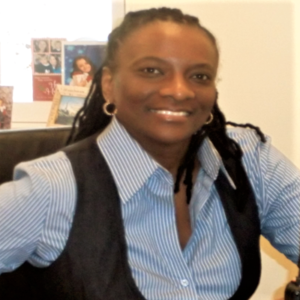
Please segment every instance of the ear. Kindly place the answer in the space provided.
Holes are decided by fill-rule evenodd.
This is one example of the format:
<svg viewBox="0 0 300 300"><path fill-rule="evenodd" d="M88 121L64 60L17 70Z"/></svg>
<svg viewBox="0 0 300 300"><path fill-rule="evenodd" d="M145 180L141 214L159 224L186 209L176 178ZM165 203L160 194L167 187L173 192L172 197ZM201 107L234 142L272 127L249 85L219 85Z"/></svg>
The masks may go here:
<svg viewBox="0 0 300 300"><path fill-rule="evenodd" d="M102 72L101 84L103 96L106 101L112 103L113 103L114 99L113 92L113 75L111 70L107 67L103 67Z"/></svg>

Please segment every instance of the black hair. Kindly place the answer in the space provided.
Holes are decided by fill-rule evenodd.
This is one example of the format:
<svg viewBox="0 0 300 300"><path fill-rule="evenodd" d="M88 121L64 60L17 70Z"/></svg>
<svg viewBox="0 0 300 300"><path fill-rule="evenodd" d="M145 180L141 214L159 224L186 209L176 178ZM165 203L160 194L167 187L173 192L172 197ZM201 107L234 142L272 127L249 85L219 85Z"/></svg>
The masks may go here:
<svg viewBox="0 0 300 300"><path fill-rule="evenodd" d="M176 23L194 26L206 34L214 46L218 57L219 53L216 40L213 34L207 29L201 25L197 17L184 14L178 9L162 8L155 8L127 13L121 25L114 29L109 36L108 43L106 49L106 55L102 67L96 72L88 95L83 106L79 111L75 117L70 137L68 143L78 141L97 132L101 132L111 122L111 116L105 115L102 108L105 102L102 92L101 84L102 72L103 67L107 66L113 70L117 67L116 62L116 54L120 46L120 42L124 40L127 36L135 30L149 23L157 21L170 21ZM205 137L209 137L212 142L220 154L222 158L230 158L241 161L242 152L238 144L227 136L226 129L226 120L218 105L216 100L212 112L213 118L212 122L203 126L197 133L192 136L190 144L186 154L178 169L174 190L176 194L179 190L179 188L182 177L185 174L184 182L187 186L187 201L190 201L192 190L192 175L194 167L195 158L202 142ZM230 122L229 125L254 128L263 142L264 137L259 128L250 124L240 125Z"/></svg>

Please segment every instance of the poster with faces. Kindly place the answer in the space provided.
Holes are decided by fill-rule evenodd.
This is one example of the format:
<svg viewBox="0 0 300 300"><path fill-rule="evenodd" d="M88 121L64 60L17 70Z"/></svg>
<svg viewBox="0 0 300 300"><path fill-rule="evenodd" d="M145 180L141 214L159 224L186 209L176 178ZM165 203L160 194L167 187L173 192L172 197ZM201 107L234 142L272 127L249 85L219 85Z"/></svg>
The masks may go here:
<svg viewBox="0 0 300 300"><path fill-rule="evenodd" d="M57 38L53 39L47 38L39 38L37 39L32 39L31 43L32 55L33 84L33 101L52 101L57 84L62 84L62 45L65 39L61 39Z"/></svg>
<svg viewBox="0 0 300 300"><path fill-rule="evenodd" d="M62 49L62 84L67 85L90 88L91 84L95 74L102 64L104 59L105 47L105 43L99 42L89 42L86 41L82 42L64 42Z"/></svg>

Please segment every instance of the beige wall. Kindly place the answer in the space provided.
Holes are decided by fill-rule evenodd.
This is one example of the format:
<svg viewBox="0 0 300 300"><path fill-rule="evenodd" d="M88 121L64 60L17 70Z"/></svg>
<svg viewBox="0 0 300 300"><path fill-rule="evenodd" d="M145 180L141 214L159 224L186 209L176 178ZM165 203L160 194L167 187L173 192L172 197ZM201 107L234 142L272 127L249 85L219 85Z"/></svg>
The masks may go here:
<svg viewBox="0 0 300 300"><path fill-rule="evenodd" d="M224 0L214 1L192 0L166 0L162 2L158 0L126 0L126 11L148 8L161 5L180 8L186 12L198 16L204 26L208 27L218 38L221 56L218 87L220 95L219 99L221 107L229 120L243 123L250 122L259 126L263 131L271 136L274 144L300 168L300 84L296 84L300 79L300 51L300 1L296 0L277 1L273 0L265 1L238 0L234 1ZM262 239L262 248L263 270L261 285L251 300L269 300L282 298L286 283L295 276L297 271L296 267L270 246L266 240Z"/></svg>

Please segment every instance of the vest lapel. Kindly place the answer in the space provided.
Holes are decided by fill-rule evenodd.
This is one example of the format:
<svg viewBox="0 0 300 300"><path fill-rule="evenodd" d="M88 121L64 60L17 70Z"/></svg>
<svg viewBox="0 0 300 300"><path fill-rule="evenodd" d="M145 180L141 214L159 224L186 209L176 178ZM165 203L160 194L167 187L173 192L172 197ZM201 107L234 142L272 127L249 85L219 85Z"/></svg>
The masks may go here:
<svg viewBox="0 0 300 300"><path fill-rule="evenodd" d="M260 277L261 267L259 245L260 225L255 197L245 171L242 165L235 162L227 162L225 165L226 169L235 181L237 188L235 191L228 181L228 180L221 170L215 184L221 200L227 219L229 225L241 260L241 280L238 288L230 300L244 300L249 299L254 292L258 285Z"/></svg>

